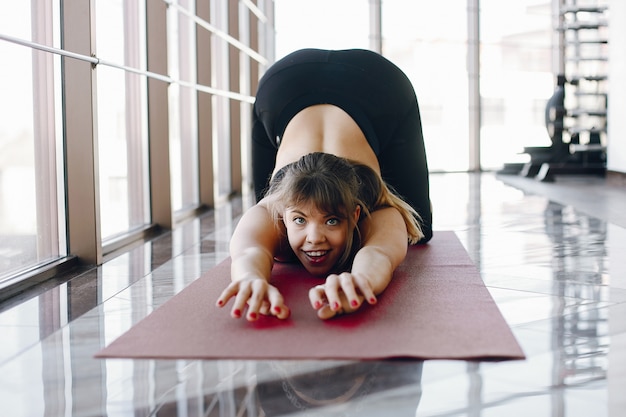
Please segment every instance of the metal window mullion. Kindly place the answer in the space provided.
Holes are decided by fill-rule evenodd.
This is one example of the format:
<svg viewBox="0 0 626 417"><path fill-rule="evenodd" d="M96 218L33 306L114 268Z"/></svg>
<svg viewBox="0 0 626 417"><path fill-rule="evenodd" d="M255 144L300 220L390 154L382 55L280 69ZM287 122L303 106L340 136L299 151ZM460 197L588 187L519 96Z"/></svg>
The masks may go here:
<svg viewBox="0 0 626 417"><path fill-rule="evenodd" d="M369 27L370 34L369 35L370 39L369 40L370 49L378 53L382 53L382 4L381 0L370 0L369 5L369 18L370 22Z"/></svg>
<svg viewBox="0 0 626 417"><path fill-rule="evenodd" d="M266 16L262 13L263 19L261 19L257 13L251 13L254 15L249 18L249 29L250 47L262 54L261 42L262 38L260 34L261 28L266 28L268 20ZM249 91L250 95L255 95L258 87L258 82L260 78L262 64L256 61L250 60L250 72L249 76L250 80L250 87ZM258 9L256 5L257 0L249 0L254 2L254 7Z"/></svg>
<svg viewBox="0 0 626 417"><path fill-rule="evenodd" d="M553 47L552 62L553 74L565 74L565 31L559 29L564 26L565 20L564 15L560 12L565 2L564 0L552 0L552 12L553 30L552 43Z"/></svg>
<svg viewBox="0 0 626 417"><path fill-rule="evenodd" d="M215 168L215 197L219 200L226 199L232 190L230 178L230 144L229 101L223 96L214 96L212 98L212 116L213 122L212 126L213 148L213 161ZM212 70L212 80L211 85L224 91L229 90L229 79L228 44L221 37L212 36L211 60ZM212 23L217 27L228 28L227 1L223 0L210 1Z"/></svg>
<svg viewBox="0 0 626 417"><path fill-rule="evenodd" d="M251 151L250 140L252 113L251 112L251 105L247 103L239 102L240 118L240 142L241 156L240 160L241 170L241 189L242 193L252 189L251 168ZM239 3L239 40L253 49L251 33L253 26L250 21L256 21L257 17L252 12L248 6L243 3ZM246 95L251 95L251 67L256 66L256 62L253 63L249 56L245 54L239 54L240 59L239 84L240 92Z"/></svg>
<svg viewBox="0 0 626 417"><path fill-rule="evenodd" d="M468 47L467 56L468 87L469 133L469 171L481 171L481 137L480 133L481 125L481 108L480 85L480 38L479 34L480 0L468 0L467 5L468 39L467 43Z"/></svg>
<svg viewBox="0 0 626 417"><path fill-rule="evenodd" d="M56 151L57 140L55 123L54 72L54 58L52 54L33 49L33 126L35 146L35 173L37 228L37 261L46 260L66 253L66 248L59 248L59 209L57 183L58 177ZM53 18L52 3L40 0L32 10L32 19L36 23L32 25L32 39L44 44L53 44Z"/></svg>
<svg viewBox="0 0 626 417"><path fill-rule="evenodd" d="M231 178L231 192L240 192L242 183L241 144L241 114L240 103L230 99L229 105L230 107L230 143L231 168L230 172ZM228 49L229 77L229 91L240 93L240 49L236 48L229 44ZM231 37L235 38L239 36L239 2L229 1L227 10L228 16L228 32Z"/></svg>
<svg viewBox="0 0 626 417"><path fill-rule="evenodd" d="M96 73L91 63L79 60L63 57L62 62L64 106L64 139L65 143L68 244L70 254L78 256L84 263L95 264L102 264L102 248L100 234L100 221L97 132L95 115L96 97ZM62 9L62 29L63 49L82 55L93 56L95 40L94 15L95 4L93 0L76 2L64 2Z"/></svg>
<svg viewBox="0 0 626 417"><path fill-rule="evenodd" d="M198 91L197 97L198 119L198 167L200 204L209 207L214 207L214 176L212 123L213 125L212 111L212 99L210 94ZM196 28L197 82L202 85L211 85L212 78L211 57L211 33L197 26ZM205 21L210 21L210 2L196 2L196 12L199 18Z"/></svg>
<svg viewBox="0 0 626 417"><path fill-rule="evenodd" d="M199 198L198 182L197 157L197 89L185 87L179 89L179 96L178 105L180 122L179 129L181 153L181 186L183 207L197 207ZM178 68L181 80L187 80L191 83L197 84L196 63L196 50L195 44L196 40L195 31L191 30L195 26L193 21L185 18L178 14ZM195 2L190 0L179 0L187 11L195 8Z"/></svg>
<svg viewBox="0 0 626 417"><path fill-rule="evenodd" d="M169 83L150 77L148 81L148 110L150 193L151 217L153 222L166 229L172 229L173 221L171 195L171 184L169 140L168 91ZM167 5L162 2L151 1L146 3L147 57L147 63L148 71L166 76L168 70L167 53L167 18Z"/></svg>
<svg viewBox="0 0 626 417"><path fill-rule="evenodd" d="M259 6L263 6L262 8L266 16L266 20L263 25L263 29L260 34L262 37L259 42L259 50L262 55L266 57L268 64L262 64L264 67L262 73L264 72L266 68L274 62L276 57L275 43L276 39L275 21L274 0L257 0Z"/></svg>

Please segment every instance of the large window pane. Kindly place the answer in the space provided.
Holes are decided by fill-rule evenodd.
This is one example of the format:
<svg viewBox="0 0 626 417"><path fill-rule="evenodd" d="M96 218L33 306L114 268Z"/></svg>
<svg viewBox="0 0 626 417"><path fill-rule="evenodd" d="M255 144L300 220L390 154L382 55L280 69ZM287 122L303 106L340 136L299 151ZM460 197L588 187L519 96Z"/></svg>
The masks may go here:
<svg viewBox="0 0 626 417"><path fill-rule="evenodd" d="M34 50L28 47L0 41L0 54L7 65L0 65L0 112L4 122L0 124L0 288L15 274L43 264L66 254L65 241L64 211L59 202L64 200L58 197L62 191L62 161L60 157L60 100L58 84L60 69L60 60L49 53ZM11 13L0 13L0 31L6 35L50 46L58 46L58 28L52 24L58 16L58 2L44 0L37 2L19 2L11 6Z"/></svg>
<svg viewBox="0 0 626 417"><path fill-rule="evenodd" d="M276 58L278 59L295 50L308 47L330 49L369 48L369 0L315 0L275 0L276 38ZM401 0L402 5L409 2Z"/></svg>
<svg viewBox="0 0 626 417"><path fill-rule="evenodd" d="M552 25L551 2L547 1L541 3L534 0L521 0L514 2L506 2L495 0L481 0L481 89L482 111L481 134L481 161L483 168L501 168L504 162L522 162L526 160L519 155L525 146L550 146L550 140L544 122L544 111L546 102L555 89L552 46L553 29Z"/></svg>
<svg viewBox="0 0 626 417"><path fill-rule="evenodd" d="M116 68L99 65L97 69L97 104L100 202L101 206L101 235L104 240L150 223L147 163L147 112L146 77ZM142 70L146 69L145 48L145 4L141 1L120 1L101 0L96 3L96 47L98 57L112 63Z"/></svg>
<svg viewBox="0 0 626 417"><path fill-rule="evenodd" d="M468 85L467 62L467 0L451 0L443 2L410 2L399 0L387 0L382 2L382 18L383 54L406 72L415 88L421 112L425 144L428 157L429 169L435 171L455 171L468 169L469 137Z"/></svg>
<svg viewBox="0 0 626 417"><path fill-rule="evenodd" d="M383 54L401 68L408 76L416 91L422 117L424 135L430 169L436 171L455 171L468 169L469 151L469 128L467 54L467 0L454 0L443 2L411 2L403 0L384 0L382 4L381 16L382 20ZM316 47L332 49L370 47L370 31L369 1L363 0L312 2L308 1L278 0L276 4L276 53L277 59L296 49L307 47Z"/></svg>
<svg viewBox="0 0 626 417"><path fill-rule="evenodd" d="M193 208L197 207L199 200L198 180L197 97L196 90L179 84L172 84L169 88L170 159L172 200L172 207L174 211ZM180 80L186 83L196 84L196 71L195 22L172 6L168 11L168 65L170 76L176 80ZM185 10L195 14L195 0L180 0L176 2Z"/></svg>

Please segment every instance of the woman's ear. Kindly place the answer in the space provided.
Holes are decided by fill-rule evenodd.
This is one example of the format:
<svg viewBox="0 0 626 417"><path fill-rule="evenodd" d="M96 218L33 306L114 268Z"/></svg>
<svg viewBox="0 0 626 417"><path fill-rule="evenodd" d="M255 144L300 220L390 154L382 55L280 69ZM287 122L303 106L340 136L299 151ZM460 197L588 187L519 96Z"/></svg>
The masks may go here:
<svg viewBox="0 0 626 417"><path fill-rule="evenodd" d="M361 205L357 205L355 209L354 216L354 220L355 224L358 223L360 217L361 211Z"/></svg>

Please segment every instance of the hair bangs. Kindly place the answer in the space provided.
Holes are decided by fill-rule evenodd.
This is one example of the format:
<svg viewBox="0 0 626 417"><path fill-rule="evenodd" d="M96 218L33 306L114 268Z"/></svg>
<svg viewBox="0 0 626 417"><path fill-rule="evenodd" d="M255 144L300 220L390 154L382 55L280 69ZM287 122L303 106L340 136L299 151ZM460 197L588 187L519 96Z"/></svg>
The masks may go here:
<svg viewBox="0 0 626 417"><path fill-rule="evenodd" d="M312 175L300 177L291 185L292 192L288 206L298 206L304 204L313 204L316 208L325 213L331 214L343 218L348 218L348 202L344 193L343 193L340 185L327 176L317 173Z"/></svg>

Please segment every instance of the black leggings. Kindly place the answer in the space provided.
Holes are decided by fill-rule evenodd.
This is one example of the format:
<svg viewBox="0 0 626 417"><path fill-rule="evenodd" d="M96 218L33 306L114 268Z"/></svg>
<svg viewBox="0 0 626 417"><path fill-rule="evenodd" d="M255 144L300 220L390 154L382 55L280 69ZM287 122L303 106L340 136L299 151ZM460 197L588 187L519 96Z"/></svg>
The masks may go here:
<svg viewBox="0 0 626 417"><path fill-rule="evenodd" d="M414 90L408 78L398 67L380 55L368 50L351 50L333 51L314 49L305 49L293 53L283 58L270 67L260 81L253 112L252 139L252 157L253 179L257 201L262 197L275 166L276 156L281 137L289 121L300 111L307 107L318 104L333 104L347 112L360 127L378 159L383 180L421 215L424 235L423 243L432 238L432 216L429 194L428 168L423 139L420 114Z"/></svg>

